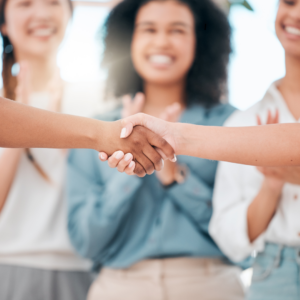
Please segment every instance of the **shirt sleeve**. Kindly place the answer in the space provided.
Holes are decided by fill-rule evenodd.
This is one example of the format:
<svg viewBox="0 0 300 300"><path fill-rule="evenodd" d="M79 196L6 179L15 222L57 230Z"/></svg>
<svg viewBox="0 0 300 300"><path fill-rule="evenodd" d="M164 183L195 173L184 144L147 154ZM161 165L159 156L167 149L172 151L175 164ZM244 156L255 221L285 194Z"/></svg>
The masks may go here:
<svg viewBox="0 0 300 300"><path fill-rule="evenodd" d="M255 250L260 251L264 246L264 234L260 235L252 244L248 238L247 215L248 208L256 194L259 186L255 189L253 189L253 193L245 192L242 180L243 176L243 172L250 171L246 169L252 167L224 162L220 162L218 167L213 198L213 215L210 223L209 230L210 234L221 249L232 261L237 262L241 261L249 256Z"/></svg>
<svg viewBox="0 0 300 300"><path fill-rule="evenodd" d="M212 208L211 204L212 196L212 188L208 185L198 176L189 170L185 181L181 184L177 184L171 187L167 190L167 194L172 200L186 215L193 220L198 228L208 232L208 224L212 214Z"/></svg>
<svg viewBox="0 0 300 300"><path fill-rule="evenodd" d="M109 180L105 183L101 175L101 163L98 159L97 153L91 153L92 150L73 150L70 155L68 164L67 179L68 213L68 229L71 241L78 252L83 256L93 260L100 255L107 255L108 246L116 234L131 206L132 200L142 184L140 178L116 172L113 172L113 180Z"/></svg>

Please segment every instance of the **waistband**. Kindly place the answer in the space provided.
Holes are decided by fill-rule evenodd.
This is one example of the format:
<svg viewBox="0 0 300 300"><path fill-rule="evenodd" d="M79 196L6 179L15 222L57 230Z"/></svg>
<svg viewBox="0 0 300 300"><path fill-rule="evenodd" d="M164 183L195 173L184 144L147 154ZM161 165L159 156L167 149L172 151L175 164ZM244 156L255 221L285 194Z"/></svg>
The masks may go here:
<svg viewBox="0 0 300 300"><path fill-rule="evenodd" d="M186 277L204 275L210 275L224 271L229 270L238 273L241 271L239 267L233 266L226 263L220 259L212 258L169 258L165 259L154 259L144 260L137 263L128 268L124 269L119 269L103 268L99 274L103 276L128 277L132 278L143 277L148 278L164 276L171 277Z"/></svg>
<svg viewBox="0 0 300 300"><path fill-rule="evenodd" d="M271 243L267 243L263 252L265 254L267 254L274 257L279 256L282 258L290 258L300 260L300 247L292 247L279 244Z"/></svg>

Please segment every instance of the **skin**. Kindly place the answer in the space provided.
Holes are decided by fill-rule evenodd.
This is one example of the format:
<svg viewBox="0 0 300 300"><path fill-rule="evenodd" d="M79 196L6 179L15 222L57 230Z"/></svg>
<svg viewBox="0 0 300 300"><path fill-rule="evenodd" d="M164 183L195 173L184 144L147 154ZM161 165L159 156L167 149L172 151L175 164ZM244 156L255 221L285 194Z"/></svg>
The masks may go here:
<svg viewBox="0 0 300 300"><path fill-rule="evenodd" d="M5 9L5 23L1 28L1 33L9 38L13 46L15 58L20 65L20 71L17 78L18 85L15 91L16 95L16 101L23 104L30 105L30 94L37 92L47 93L50 97L48 105L48 109L54 111L58 111L60 106L60 93L62 86L62 81L59 75L59 70L56 64L56 57L59 46L63 39L67 25L71 16L71 10L69 4L66 0L8 0ZM14 179L19 163L21 157L24 151L24 148L14 149L8 149L4 150L0 158L0 181L3 183L0 188L0 212L4 205Z"/></svg>
<svg viewBox="0 0 300 300"><path fill-rule="evenodd" d="M133 102L129 96L125 96L123 102L123 116L126 117L139 112L143 112L158 117L167 121L174 122L178 121L182 110L185 106L186 99L185 94L186 78L195 58L196 41L194 16L188 7L180 2L170 1L159 2L154 1L146 4L139 10L136 19L131 48L131 55L134 67L143 80L145 95L138 94ZM174 181L177 168L177 164L166 160L162 171L155 173L162 184L166 185L170 184ZM114 155L108 159L109 166L113 168L117 167L119 171L129 174L133 174L132 167L128 169L124 160ZM170 60L166 63L159 63L150 59L156 55L165 56ZM100 153L100 159L104 161L108 156L104 153Z"/></svg>
<svg viewBox="0 0 300 300"><path fill-rule="evenodd" d="M71 10L67 0L8 0L5 9L5 23L1 29L2 34L8 36L13 46L15 57L21 68L18 78L18 85L16 89L16 101L22 104L30 105L30 94L37 92L42 92L50 95L48 109L57 112L60 106L62 83L56 63L57 52L62 41L71 15ZM131 157L136 160L135 172L140 176L153 173L155 169L160 170L162 166L161 157L150 145L155 145L160 138L155 136L149 131L144 128L137 128L135 137L133 137L131 145L135 144L135 148L131 148L130 144L120 140L116 129L119 125L100 123L85 119L75 119L70 116L64 117L35 110L31 112L23 106L15 106L1 98L1 114L0 118L2 122L1 131L1 146L7 147L22 147L73 148L79 142L83 148L87 146L100 150L103 146L99 141L95 144L97 139L95 129L106 131L101 134L101 138L110 146L110 153L122 149L132 153ZM2 183L0 187L0 212L3 208L14 179L24 148L13 149L7 148L0 155L0 179ZM111 143L111 135L117 138L117 143ZM15 128L10 125L5 125L5 122L15 122ZM11 132L15 133L13 138L18 138L17 143L11 136ZM68 128L73 123L74 128ZM52 134L47 131L52 128ZM65 142L58 136L65 138ZM83 127L78 128L81 122ZM94 130L89 127L96 126ZM56 125L53 120L58 121ZM86 132L82 131L86 127ZM70 138L74 138L73 143ZM57 134L57 140L54 139ZM74 124L78 120L78 124Z"/></svg>
<svg viewBox="0 0 300 300"><path fill-rule="evenodd" d="M300 102L299 104L300 90L299 84L300 76L300 0L281 0L279 4L278 11L275 23L276 33L285 51L286 70L286 74L277 87L283 96L290 111L296 120L300 118ZM249 240L252 242L262 234L268 227L275 213L281 198L282 190L286 182L300 183L299 176L299 167L281 168L271 167L273 168L261 168L259 169L265 176L261 189L258 194L250 205L247 212L248 232ZM278 113L273 117L269 114L267 124L274 124L279 122L279 117ZM287 28L289 27L295 28L299 30L299 34L291 34ZM260 125L260 120L258 120Z"/></svg>

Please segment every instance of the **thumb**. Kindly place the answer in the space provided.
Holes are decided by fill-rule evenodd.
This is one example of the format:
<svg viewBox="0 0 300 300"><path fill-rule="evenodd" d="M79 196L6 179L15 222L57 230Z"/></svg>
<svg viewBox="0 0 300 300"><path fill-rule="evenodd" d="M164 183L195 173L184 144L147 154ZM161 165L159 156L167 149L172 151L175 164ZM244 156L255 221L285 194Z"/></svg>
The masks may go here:
<svg viewBox="0 0 300 300"><path fill-rule="evenodd" d="M125 118L121 120L122 129L120 137L122 138L126 138L132 133L134 126L140 125L144 126L144 117L147 115L140 113L139 113L132 116Z"/></svg>

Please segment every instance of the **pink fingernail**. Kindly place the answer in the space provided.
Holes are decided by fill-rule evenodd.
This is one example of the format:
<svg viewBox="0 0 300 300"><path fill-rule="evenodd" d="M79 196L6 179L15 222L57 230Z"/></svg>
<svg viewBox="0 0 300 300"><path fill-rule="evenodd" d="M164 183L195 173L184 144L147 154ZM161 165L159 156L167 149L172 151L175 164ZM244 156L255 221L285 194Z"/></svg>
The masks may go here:
<svg viewBox="0 0 300 300"><path fill-rule="evenodd" d="M124 159L125 161L129 161L132 157L133 156L129 153L125 155Z"/></svg>
<svg viewBox="0 0 300 300"><path fill-rule="evenodd" d="M131 161L131 162L128 167L131 168L134 166L134 161Z"/></svg>
<svg viewBox="0 0 300 300"><path fill-rule="evenodd" d="M173 162L176 162L177 160L177 158L175 154L174 153L174 158L170 160Z"/></svg>
<svg viewBox="0 0 300 300"><path fill-rule="evenodd" d="M122 151L118 151L115 157L117 159L121 159L124 155Z"/></svg>
<svg viewBox="0 0 300 300"><path fill-rule="evenodd" d="M103 153L101 154L100 155L100 156L102 160L106 159L106 157Z"/></svg>
<svg viewBox="0 0 300 300"><path fill-rule="evenodd" d="M126 128L123 128L121 132L120 138L125 138L126 136Z"/></svg>

